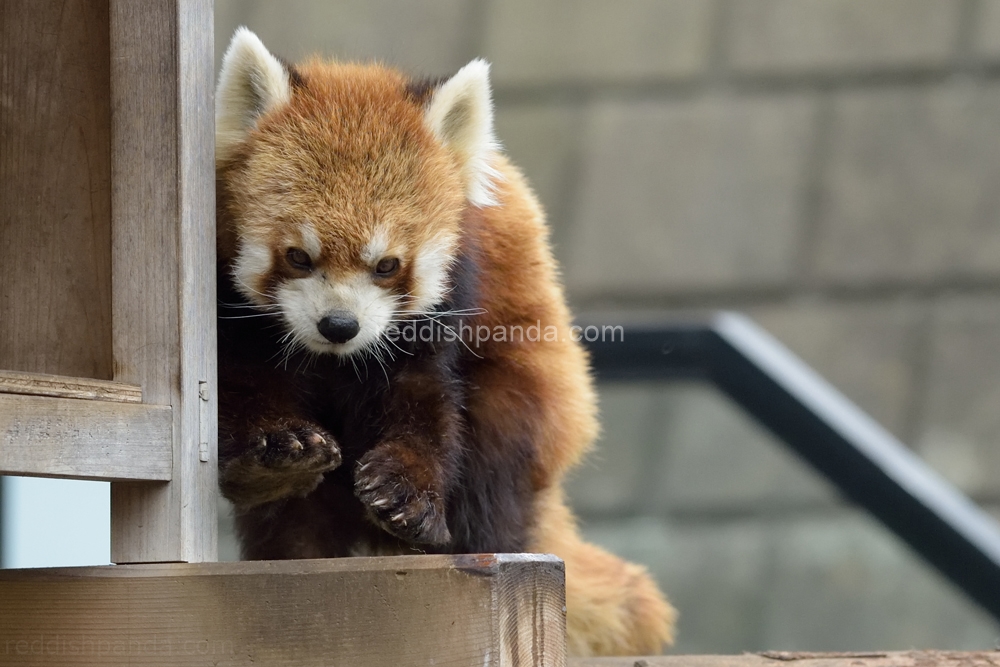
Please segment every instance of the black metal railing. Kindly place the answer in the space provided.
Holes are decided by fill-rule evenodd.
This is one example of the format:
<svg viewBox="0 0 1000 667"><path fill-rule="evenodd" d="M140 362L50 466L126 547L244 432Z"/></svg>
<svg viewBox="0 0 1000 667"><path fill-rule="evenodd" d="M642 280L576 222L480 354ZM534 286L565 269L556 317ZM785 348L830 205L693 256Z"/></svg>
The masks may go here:
<svg viewBox="0 0 1000 667"><path fill-rule="evenodd" d="M1000 621L1000 525L776 340L745 317L731 313L722 313L697 321L625 326L617 332L600 325L586 331L597 339L587 343L599 382L698 378L711 382L833 483L848 498L865 508L973 599Z"/></svg>

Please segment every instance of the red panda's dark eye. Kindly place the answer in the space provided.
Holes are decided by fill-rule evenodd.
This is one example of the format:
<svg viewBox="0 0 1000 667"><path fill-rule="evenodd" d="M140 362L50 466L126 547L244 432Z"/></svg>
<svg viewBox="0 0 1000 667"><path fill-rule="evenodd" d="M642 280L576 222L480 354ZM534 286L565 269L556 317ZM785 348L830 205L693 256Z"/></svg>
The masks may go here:
<svg viewBox="0 0 1000 667"><path fill-rule="evenodd" d="M304 270L312 270L312 261L309 255L304 250L297 248L290 248L286 254L286 258L291 266L297 269Z"/></svg>
<svg viewBox="0 0 1000 667"><path fill-rule="evenodd" d="M398 258L384 258L375 266L375 272L378 277L388 277L394 274L398 271L400 263Z"/></svg>

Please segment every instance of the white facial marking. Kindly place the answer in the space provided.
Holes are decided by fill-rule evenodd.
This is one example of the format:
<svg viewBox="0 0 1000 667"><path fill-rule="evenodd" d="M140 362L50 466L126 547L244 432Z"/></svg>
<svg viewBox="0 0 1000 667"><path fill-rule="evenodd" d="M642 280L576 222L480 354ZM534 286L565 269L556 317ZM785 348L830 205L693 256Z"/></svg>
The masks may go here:
<svg viewBox="0 0 1000 667"><path fill-rule="evenodd" d="M413 298L407 310L416 311L428 311L443 300L449 286L449 272L454 261L456 241L452 236L440 236L432 239L419 248L414 261L414 277Z"/></svg>
<svg viewBox="0 0 1000 667"><path fill-rule="evenodd" d="M374 284L366 273L359 273L346 280L330 282L317 275L285 282L277 289L276 300L296 342L313 352L348 356L371 347L382 337L394 317L396 301L392 294ZM320 320L332 311L348 311L357 318L360 329L356 337L343 344L333 344L321 335L317 326Z"/></svg>
<svg viewBox="0 0 1000 667"><path fill-rule="evenodd" d="M308 253L310 257L314 262L318 260L322 253L322 245L314 227L308 223L304 223L300 225L301 248Z"/></svg>
<svg viewBox="0 0 1000 667"><path fill-rule="evenodd" d="M270 248L267 244L257 242L247 237L240 240L238 252L233 264L232 272L235 279L237 289L247 298L255 303L264 304L268 301L266 295L262 293L263 289L262 280L272 268L272 254Z"/></svg>
<svg viewBox="0 0 1000 667"><path fill-rule="evenodd" d="M361 255L362 260L368 264L373 266L386 255L388 251L389 243L388 234L385 228L379 227L374 232L371 238L362 250Z"/></svg>

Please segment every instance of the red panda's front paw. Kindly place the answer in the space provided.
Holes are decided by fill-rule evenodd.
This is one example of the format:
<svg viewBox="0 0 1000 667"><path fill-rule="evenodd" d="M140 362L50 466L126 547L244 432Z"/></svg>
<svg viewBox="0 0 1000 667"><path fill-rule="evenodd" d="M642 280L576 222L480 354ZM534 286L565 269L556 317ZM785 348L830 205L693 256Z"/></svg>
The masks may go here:
<svg viewBox="0 0 1000 667"><path fill-rule="evenodd" d="M321 482L325 473L341 465L341 452L333 437L321 429L305 422L294 421L282 423L266 430L262 429L251 435L251 447L236 457L220 460L219 473L219 484L224 495L239 508L247 508L284 498L308 495Z"/></svg>
<svg viewBox="0 0 1000 667"><path fill-rule="evenodd" d="M341 464L341 452L332 436L321 429L305 422L295 422L258 434L252 453L263 466L277 472L285 471L293 474L300 473L323 473L334 469Z"/></svg>
<svg viewBox="0 0 1000 667"><path fill-rule="evenodd" d="M450 542L451 536L445 520L444 501L430 467L415 461L413 453L402 446L384 443L360 458L355 474L355 494L366 507L370 518L388 532L410 543L440 545Z"/></svg>

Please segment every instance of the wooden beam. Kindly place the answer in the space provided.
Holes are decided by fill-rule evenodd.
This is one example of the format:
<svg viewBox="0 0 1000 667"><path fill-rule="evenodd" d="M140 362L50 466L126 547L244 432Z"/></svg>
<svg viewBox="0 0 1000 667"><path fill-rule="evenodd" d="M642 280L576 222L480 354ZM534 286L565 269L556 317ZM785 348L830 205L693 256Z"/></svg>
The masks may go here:
<svg viewBox="0 0 1000 667"><path fill-rule="evenodd" d="M971 652L953 651L859 652L829 653L769 651L757 654L725 655L688 655L619 657L613 658L575 658L568 661L568 667L1000 667L1000 652L994 651Z"/></svg>
<svg viewBox="0 0 1000 667"><path fill-rule="evenodd" d="M34 396L0 394L0 474L58 477L98 480L133 480L164 481L172 479L172 416L170 407Z"/></svg>
<svg viewBox="0 0 1000 667"><path fill-rule="evenodd" d="M96 400L126 403L142 403L142 387L116 382L45 374L23 373L0 370L0 393Z"/></svg>
<svg viewBox="0 0 1000 667"><path fill-rule="evenodd" d="M565 655L564 575L562 562L550 555L421 556L203 564L171 564L0 571L0 664L12 667L23 665L155 665L159 667L265 665L269 667L346 665L357 667L416 665L507 667L564 667Z"/></svg>
<svg viewBox="0 0 1000 667"><path fill-rule="evenodd" d="M112 558L113 562L203 561L216 559L216 444L214 152L214 87L213 6L212 0L110 0L112 216L112 292L115 380L142 386L145 402L173 407L173 480L169 485L117 484L112 485Z"/></svg>

